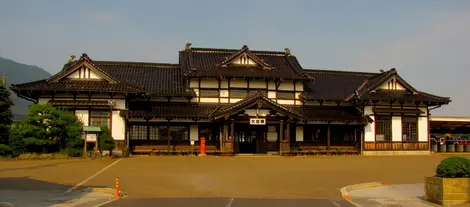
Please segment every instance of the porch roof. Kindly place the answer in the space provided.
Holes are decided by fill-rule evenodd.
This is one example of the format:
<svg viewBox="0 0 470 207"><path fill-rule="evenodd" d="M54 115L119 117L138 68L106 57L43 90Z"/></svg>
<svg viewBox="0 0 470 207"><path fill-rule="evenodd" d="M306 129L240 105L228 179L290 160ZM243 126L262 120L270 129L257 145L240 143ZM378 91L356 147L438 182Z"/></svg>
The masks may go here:
<svg viewBox="0 0 470 207"><path fill-rule="evenodd" d="M164 104L152 106L151 111L143 110L136 110L126 111L128 118L151 118L174 119L180 119L184 118L193 119L208 119L211 113L212 113L219 107L216 105L202 104L196 105L198 104L185 104Z"/></svg>
<svg viewBox="0 0 470 207"><path fill-rule="evenodd" d="M327 121L325 122L333 121L338 121L350 123L359 123L363 124L367 122L367 117L363 116L358 110L353 107L296 107L292 107L292 110L302 115L304 121Z"/></svg>

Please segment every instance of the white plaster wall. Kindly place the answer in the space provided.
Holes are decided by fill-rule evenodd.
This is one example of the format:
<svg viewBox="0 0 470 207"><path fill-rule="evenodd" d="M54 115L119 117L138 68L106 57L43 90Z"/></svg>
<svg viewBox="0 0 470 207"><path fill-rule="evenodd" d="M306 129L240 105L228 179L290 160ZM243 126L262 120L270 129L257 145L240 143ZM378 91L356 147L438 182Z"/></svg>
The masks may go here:
<svg viewBox="0 0 470 207"><path fill-rule="evenodd" d="M197 141L198 139L199 134L198 129L198 125L191 125L190 128L190 140L192 140Z"/></svg>
<svg viewBox="0 0 470 207"><path fill-rule="evenodd" d="M103 79L101 77L94 72L90 70L89 69L90 75L90 79Z"/></svg>
<svg viewBox="0 0 470 207"><path fill-rule="evenodd" d="M126 100L124 99L112 99L115 100L115 106L112 108L119 109L126 109Z"/></svg>
<svg viewBox="0 0 470 207"><path fill-rule="evenodd" d="M49 98L39 98L38 100L38 104L46 104L50 101L48 100L52 100Z"/></svg>
<svg viewBox="0 0 470 207"><path fill-rule="evenodd" d="M247 57L246 57L248 61L247 62L247 63L242 62L241 59L242 58L236 58L233 62L232 60L231 64L242 64L246 65L244 64L252 65L256 65L256 62L255 62L251 59Z"/></svg>
<svg viewBox="0 0 470 207"><path fill-rule="evenodd" d="M305 89L303 88L304 86L302 82L297 82L296 81L295 86L296 91L302 91Z"/></svg>
<svg viewBox="0 0 470 207"><path fill-rule="evenodd" d="M273 90L275 90L275 82L273 81L269 81L268 84L268 89Z"/></svg>
<svg viewBox="0 0 470 207"><path fill-rule="evenodd" d="M221 98L220 101L220 103L229 103L229 99L227 98Z"/></svg>
<svg viewBox="0 0 470 207"><path fill-rule="evenodd" d="M418 117L418 140L421 141L428 141L429 137L428 124L428 117Z"/></svg>
<svg viewBox="0 0 470 207"><path fill-rule="evenodd" d="M262 89L266 89L266 82L261 80L254 80L249 82L249 87L251 88Z"/></svg>
<svg viewBox="0 0 470 207"><path fill-rule="evenodd" d="M201 88L218 88L218 80L216 79L202 79L200 85Z"/></svg>
<svg viewBox="0 0 470 207"><path fill-rule="evenodd" d="M276 92L274 91L268 91L268 98L275 99L276 97Z"/></svg>
<svg viewBox="0 0 470 207"><path fill-rule="evenodd" d="M230 102L229 100L230 103L235 103L242 100L243 99L238 99L230 98Z"/></svg>
<svg viewBox="0 0 470 207"><path fill-rule="evenodd" d="M296 141L303 141L304 137L303 126L297 126L296 129Z"/></svg>
<svg viewBox="0 0 470 207"><path fill-rule="evenodd" d="M402 121L401 116L393 116L392 119L392 141L402 141Z"/></svg>
<svg viewBox="0 0 470 207"><path fill-rule="evenodd" d="M198 88L198 80L194 78L193 78L189 80L190 84L190 87L193 88Z"/></svg>
<svg viewBox="0 0 470 207"><path fill-rule="evenodd" d="M373 115L372 106L366 106L364 109L364 114L367 115L371 115L371 117L374 121L373 123L370 123L365 126L364 132L364 137L365 141L367 141L371 142L375 141L375 117Z"/></svg>
<svg viewBox="0 0 470 207"><path fill-rule="evenodd" d="M198 95L199 97L199 89L193 89L197 97Z"/></svg>
<svg viewBox="0 0 470 207"><path fill-rule="evenodd" d="M89 124L89 114L88 110L76 110L75 113L76 117L83 123L83 126L88 126Z"/></svg>
<svg viewBox="0 0 470 207"><path fill-rule="evenodd" d="M425 116L427 116L427 108L425 107L419 107L420 110L424 112L422 115Z"/></svg>
<svg viewBox="0 0 470 207"><path fill-rule="evenodd" d="M302 101L300 101L296 100L295 103L297 105L302 105Z"/></svg>
<svg viewBox="0 0 470 207"><path fill-rule="evenodd" d="M200 98L200 102L203 103L218 103L218 100L220 99L216 98Z"/></svg>
<svg viewBox="0 0 470 207"><path fill-rule="evenodd" d="M230 87L233 88L231 87L236 88L247 88L247 81L245 80L240 80L232 79L230 82Z"/></svg>
<svg viewBox="0 0 470 207"><path fill-rule="evenodd" d="M125 140L125 125L124 118L119 115L119 111L112 111L112 131L111 133L114 140Z"/></svg>
<svg viewBox="0 0 470 207"><path fill-rule="evenodd" d="M228 97L229 95L229 91L227 90L220 90L220 97Z"/></svg>
<svg viewBox="0 0 470 207"><path fill-rule="evenodd" d="M391 80L395 80L393 81L395 82L397 81L393 78L392 78L388 80L383 83L384 84L378 85L380 86L376 89L381 89L398 90L406 90L401 84L397 83L396 84L396 89L395 87L395 83L391 85L390 87L392 88L389 88L389 84L388 84Z"/></svg>
<svg viewBox="0 0 470 207"><path fill-rule="evenodd" d="M286 90L293 91L294 89L294 83L291 81L282 81L279 87L279 90Z"/></svg>
<svg viewBox="0 0 470 207"><path fill-rule="evenodd" d="M222 80L221 83L221 88L228 88L228 80Z"/></svg>
<svg viewBox="0 0 470 207"><path fill-rule="evenodd" d="M293 100L277 100L277 103L281 104L290 105L294 105L295 103L295 101Z"/></svg>
<svg viewBox="0 0 470 207"><path fill-rule="evenodd" d="M72 73L68 76L67 77L67 78L74 79L80 78L79 75L80 74L78 69L77 71L76 69L76 71Z"/></svg>
<svg viewBox="0 0 470 207"><path fill-rule="evenodd" d="M189 101L193 103L198 102L198 98L193 98Z"/></svg>
<svg viewBox="0 0 470 207"><path fill-rule="evenodd" d="M296 91L295 96L296 99L300 99L301 92L297 92Z"/></svg>

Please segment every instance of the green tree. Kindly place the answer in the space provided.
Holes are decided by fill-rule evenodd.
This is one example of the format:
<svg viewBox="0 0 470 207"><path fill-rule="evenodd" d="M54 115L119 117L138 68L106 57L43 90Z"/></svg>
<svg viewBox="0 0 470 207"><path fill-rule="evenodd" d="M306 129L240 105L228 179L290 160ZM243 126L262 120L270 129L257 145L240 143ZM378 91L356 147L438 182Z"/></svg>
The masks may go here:
<svg viewBox="0 0 470 207"><path fill-rule="evenodd" d="M8 146L8 141L10 128L12 120L11 121L12 118L11 107L13 104L10 97L10 93L8 89L4 85L2 80L0 80L0 156L8 156L11 152L12 149Z"/></svg>
<svg viewBox="0 0 470 207"><path fill-rule="evenodd" d="M98 135L100 151L102 154L102 150L109 150L110 152L110 156L112 155L112 151L115 147L115 143L114 138L110 135L109 128L105 126L101 126L101 131Z"/></svg>
<svg viewBox="0 0 470 207"><path fill-rule="evenodd" d="M80 148L83 146L83 140L81 139L82 123L72 113L60 108L56 108L48 104L35 104L30 106L27 119L17 125L17 126L13 128L10 138L10 145L13 147L16 154L27 152L35 152L39 153L54 152L61 150L72 156L79 156L81 152Z"/></svg>

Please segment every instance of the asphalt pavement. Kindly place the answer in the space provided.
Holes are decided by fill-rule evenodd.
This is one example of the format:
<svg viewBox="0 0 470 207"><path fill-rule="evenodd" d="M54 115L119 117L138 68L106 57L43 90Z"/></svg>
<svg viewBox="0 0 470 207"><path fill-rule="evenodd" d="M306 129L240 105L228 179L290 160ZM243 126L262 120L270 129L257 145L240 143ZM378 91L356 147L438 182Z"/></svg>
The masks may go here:
<svg viewBox="0 0 470 207"><path fill-rule="evenodd" d="M355 207L344 199L267 199L245 198L144 198L140 199L136 198L123 198L105 205L105 207L119 207L136 206L143 207L148 206L171 207L192 207L196 206L213 207L289 207L293 206L298 207L310 207L314 206L323 207Z"/></svg>

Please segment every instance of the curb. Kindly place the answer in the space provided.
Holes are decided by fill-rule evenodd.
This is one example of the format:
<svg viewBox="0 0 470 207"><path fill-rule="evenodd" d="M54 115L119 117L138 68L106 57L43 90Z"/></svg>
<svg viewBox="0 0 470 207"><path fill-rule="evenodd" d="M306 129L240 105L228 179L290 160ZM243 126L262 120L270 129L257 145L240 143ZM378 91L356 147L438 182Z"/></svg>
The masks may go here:
<svg viewBox="0 0 470 207"><path fill-rule="evenodd" d="M82 189L84 190L77 189L76 192L97 192L104 193L112 195L115 195L115 189L109 188L95 188L89 187L91 188ZM113 202L122 198L124 198L128 196L121 191L119 191L120 196L121 197L117 199L113 199L100 204L93 206L95 207L99 207Z"/></svg>
<svg viewBox="0 0 470 207"><path fill-rule="evenodd" d="M384 184L377 182L371 182L367 183L363 183L346 186L340 189L343 199L347 200L347 201L356 206L360 207L360 205L350 200L350 196L348 194L349 191L360 189L373 187L386 186L386 184Z"/></svg>

